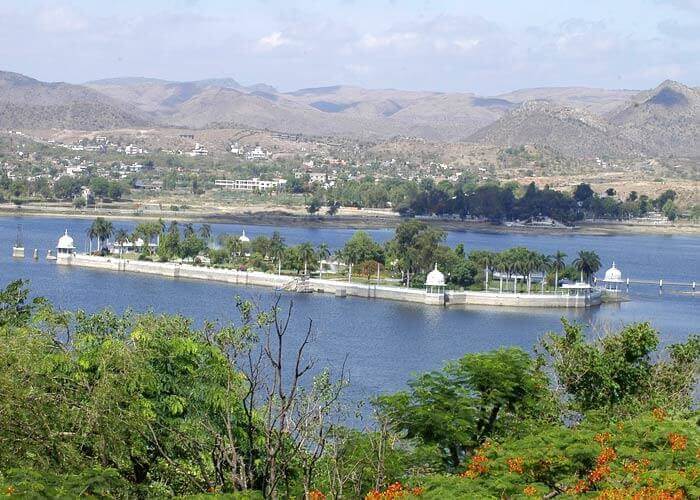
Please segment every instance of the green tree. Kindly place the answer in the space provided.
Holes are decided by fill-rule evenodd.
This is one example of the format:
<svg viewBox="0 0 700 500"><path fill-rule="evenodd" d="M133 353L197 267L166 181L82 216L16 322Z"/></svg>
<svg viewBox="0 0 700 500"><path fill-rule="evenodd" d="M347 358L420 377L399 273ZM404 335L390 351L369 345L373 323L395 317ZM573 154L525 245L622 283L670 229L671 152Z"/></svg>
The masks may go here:
<svg viewBox="0 0 700 500"><path fill-rule="evenodd" d="M555 290L557 290L559 281L559 273L566 267L566 263L565 258L568 256L563 251L557 250L551 257L551 262L550 266L555 272L555 280L554 284L555 286Z"/></svg>
<svg viewBox="0 0 700 500"><path fill-rule="evenodd" d="M665 202L662 208L662 213L666 216L669 221L675 221L678 216L678 210L674 202L670 199Z"/></svg>
<svg viewBox="0 0 700 500"><path fill-rule="evenodd" d="M308 275L308 264L315 261L315 253L313 248L311 244L307 242L301 244L297 246L299 256L303 263L304 267L304 275Z"/></svg>
<svg viewBox="0 0 700 500"><path fill-rule="evenodd" d="M457 467L468 453L480 446L486 439L525 431L532 418L536 417L543 421L552 418L554 408L546 377L528 354L516 347L482 354L468 354L457 361L449 362L442 371L425 373L409 381L409 390L378 398L376 404L380 412L385 415L395 428L404 431L409 438L420 438L423 442L437 445L444 453L445 462L451 468Z"/></svg>
<svg viewBox="0 0 700 500"><path fill-rule="evenodd" d="M383 253L381 247L364 231L356 231L350 239L345 244L341 252L342 255L347 264L357 264L364 261L376 261L383 262Z"/></svg>
<svg viewBox="0 0 700 500"><path fill-rule="evenodd" d="M625 326L621 331L613 333L593 342L587 342L581 326L563 320L563 334L550 334L542 343L558 381L573 399L575 409L584 413L593 410L617 410L625 414L632 414L657 407L681 409L690 408L693 390L698 374L700 355L700 336L691 336L686 344L676 344L668 347L668 356L653 363L652 358L659 344L659 334L647 323L638 323Z"/></svg>
<svg viewBox="0 0 700 500"><path fill-rule="evenodd" d="M600 268L601 264L600 259L596 252L592 251L579 251L577 257L573 260L572 264L576 270L581 274L581 281L584 281L584 277L589 283L591 278Z"/></svg>
<svg viewBox="0 0 700 500"><path fill-rule="evenodd" d="M129 234L124 228L120 228L116 230L114 238L115 238L115 243L119 244L119 257L121 258L123 251L124 244L129 241Z"/></svg>

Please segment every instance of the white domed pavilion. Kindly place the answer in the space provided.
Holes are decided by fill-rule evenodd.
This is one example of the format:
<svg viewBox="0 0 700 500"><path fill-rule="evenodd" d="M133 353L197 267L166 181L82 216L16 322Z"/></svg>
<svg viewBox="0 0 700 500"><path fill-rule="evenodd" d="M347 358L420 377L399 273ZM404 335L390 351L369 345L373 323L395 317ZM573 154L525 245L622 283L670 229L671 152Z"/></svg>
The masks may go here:
<svg viewBox="0 0 700 500"><path fill-rule="evenodd" d="M613 260L612 266L606 272L603 280L606 290L615 292L619 291L619 284L623 283L622 274L621 270L617 268Z"/></svg>
<svg viewBox="0 0 700 500"><path fill-rule="evenodd" d="M239 237L239 241L243 243L249 243L250 241L249 237L246 236L245 230L243 230L241 236Z"/></svg>
<svg viewBox="0 0 700 500"><path fill-rule="evenodd" d="M59 239L56 247L57 249L57 258L58 260L70 258L75 252L75 247L73 238L69 235L68 235L67 228L65 232Z"/></svg>
<svg viewBox="0 0 700 500"><path fill-rule="evenodd" d="M427 274L425 285L427 293L434 294L439 294L444 293L445 285L445 277L443 273L439 271L436 262L434 270Z"/></svg>

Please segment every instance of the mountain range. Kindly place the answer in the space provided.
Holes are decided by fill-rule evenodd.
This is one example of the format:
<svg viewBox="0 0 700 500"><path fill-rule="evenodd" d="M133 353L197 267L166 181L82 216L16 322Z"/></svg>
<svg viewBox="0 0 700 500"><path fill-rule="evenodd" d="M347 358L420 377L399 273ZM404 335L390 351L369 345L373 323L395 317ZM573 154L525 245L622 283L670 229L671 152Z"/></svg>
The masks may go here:
<svg viewBox="0 0 700 500"><path fill-rule="evenodd" d="M565 87L523 89L500 95L484 97L469 93L447 93L423 91L373 90L349 86L320 87L283 92L264 84L245 86L230 78L182 82L136 77L99 80L80 85L42 82L16 73L0 72L0 128L58 128L92 130L152 126L175 126L191 128L243 127L313 135L333 135L372 139L405 136L441 141L466 141L504 147L524 144L545 145L571 157L653 155L700 156L700 90L672 81L665 81L655 88L645 91Z"/></svg>

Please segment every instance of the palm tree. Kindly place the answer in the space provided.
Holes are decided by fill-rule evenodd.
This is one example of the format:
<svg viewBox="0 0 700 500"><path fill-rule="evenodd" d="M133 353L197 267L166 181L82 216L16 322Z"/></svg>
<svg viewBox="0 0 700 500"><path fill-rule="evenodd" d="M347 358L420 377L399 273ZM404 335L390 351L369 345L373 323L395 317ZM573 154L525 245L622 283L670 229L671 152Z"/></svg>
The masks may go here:
<svg viewBox="0 0 700 500"><path fill-rule="evenodd" d="M90 248L89 249L89 253L92 254L92 245L93 239L94 239L98 238L97 225L97 221L93 221L93 222L88 228L86 232L87 238L88 236Z"/></svg>
<svg viewBox="0 0 700 500"><path fill-rule="evenodd" d="M590 282L590 277L600 269L601 264L600 259L596 252L592 251L580 251L576 259L572 263L575 268L581 273L581 281L584 282L584 275L586 278L587 282Z"/></svg>
<svg viewBox="0 0 700 500"><path fill-rule="evenodd" d="M541 282L541 293L544 293L545 286L546 282L547 272L551 267L551 257L544 254L539 254L539 266L538 270L542 273Z"/></svg>
<svg viewBox="0 0 700 500"><path fill-rule="evenodd" d="M538 269L539 263L538 255L534 252L528 252L524 257L523 264L523 268L527 275L527 294L531 293L532 272Z"/></svg>
<svg viewBox="0 0 700 500"><path fill-rule="evenodd" d="M299 245L298 248L300 258L304 261L304 275L308 275L308 262L315 258L315 254L314 249L310 243L306 242Z"/></svg>
<svg viewBox="0 0 700 500"><path fill-rule="evenodd" d="M115 241L119 246L119 257L121 258L123 251L123 247L125 243L129 241L129 235L127 231L123 228L119 228L115 233Z"/></svg>
<svg viewBox="0 0 700 500"><path fill-rule="evenodd" d="M558 282L559 272L566 267L565 257L566 259L567 254L559 250L557 250L551 257L551 267L555 272L555 292L558 287Z"/></svg>
<svg viewBox="0 0 700 500"><path fill-rule="evenodd" d="M98 245L98 251L102 251L102 242L110 237L114 234L114 230L112 222L108 221L102 217L97 217L90 226L87 231L87 235L90 239L90 245L92 245L92 239L96 237ZM92 246L90 246L90 250L92 253Z"/></svg>
<svg viewBox="0 0 700 500"><path fill-rule="evenodd" d="M322 242L317 248L317 254L319 261L319 277L323 276L322 275L322 266L321 262L329 257L331 253L327 244Z"/></svg>
<svg viewBox="0 0 700 500"><path fill-rule="evenodd" d="M101 233L100 235L103 242L108 240L114 233L114 228L112 222L104 219L101 225Z"/></svg>
<svg viewBox="0 0 700 500"><path fill-rule="evenodd" d="M201 225L199 229L199 233L201 237L205 242L209 241L212 235L211 226L211 225L206 223Z"/></svg>
<svg viewBox="0 0 700 500"><path fill-rule="evenodd" d="M161 235L165 232L166 228L166 225L162 218L159 218L156 224L157 224L159 230L157 233L157 240L156 242L159 246Z"/></svg>
<svg viewBox="0 0 700 500"><path fill-rule="evenodd" d="M186 238L195 234L194 224L190 223L186 223L184 227L183 234L184 237Z"/></svg>
<svg viewBox="0 0 700 500"><path fill-rule="evenodd" d="M278 265L278 274L281 275L282 262L285 257L286 253L286 247L283 242L275 243L273 239L273 243L271 245L271 257L277 261Z"/></svg>

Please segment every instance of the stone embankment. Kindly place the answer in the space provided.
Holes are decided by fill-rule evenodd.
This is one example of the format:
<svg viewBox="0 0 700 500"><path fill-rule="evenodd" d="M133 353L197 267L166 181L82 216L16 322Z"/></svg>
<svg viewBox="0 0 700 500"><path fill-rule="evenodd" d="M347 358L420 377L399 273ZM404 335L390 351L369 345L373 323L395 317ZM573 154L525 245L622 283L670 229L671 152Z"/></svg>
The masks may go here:
<svg viewBox="0 0 700 500"><path fill-rule="evenodd" d="M374 283L354 283L338 280L311 278L305 281L295 277L254 271L241 271L168 262L165 263L75 254L68 258L59 260L58 264L106 270L158 275L174 278L185 278L229 283L237 285L249 285L271 287L280 290L300 290L334 294L339 297L349 296L391 300L435 305L464 306L478 305L484 306L532 307L555 308L585 308L599 305L602 300L602 293L598 290L586 294L572 295L544 293L518 294L505 292L451 291L432 293L417 289L378 285Z"/></svg>

